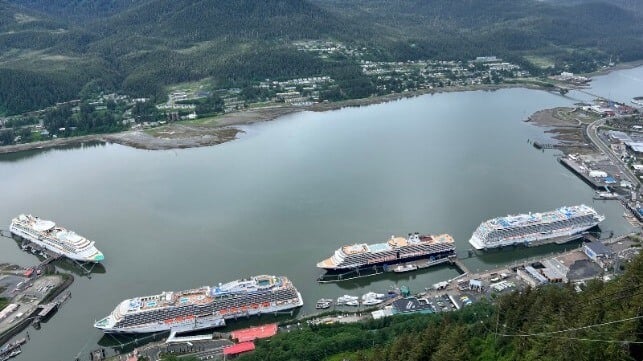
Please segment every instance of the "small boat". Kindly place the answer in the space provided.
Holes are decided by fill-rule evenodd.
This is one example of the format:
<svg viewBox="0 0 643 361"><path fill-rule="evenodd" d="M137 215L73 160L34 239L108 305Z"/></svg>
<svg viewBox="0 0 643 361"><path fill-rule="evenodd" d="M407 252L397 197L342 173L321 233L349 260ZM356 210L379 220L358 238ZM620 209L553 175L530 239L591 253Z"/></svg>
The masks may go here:
<svg viewBox="0 0 643 361"><path fill-rule="evenodd" d="M333 301L332 299L325 299L321 298L323 299L318 300L315 307L317 309L326 309L330 307Z"/></svg>
<svg viewBox="0 0 643 361"><path fill-rule="evenodd" d="M618 194L613 192L601 191L597 191L595 196L594 199L616 199L618 198Z"/></svg>
<svg viewBox="0 0 643 361"><path fill-rule="evenodd" d="M402 265L398 265L397 267L395 267L393 271L397 273L401 273L406 272L413 271L418 269L418 266L413 264L406 264Z"/></svg>
<svg viewBox="0 0 643 361"><path fill-rule="evenodd" d="M360 298L364 301L371 299L382 299L386 298L386 295L384 294L372 292L369 292L365 294Z"/></svg>
<svg viewBox="0 0 643 361"><path fill-rule="evenodd" d="M344 295L337 298L337 303L340 304L346 304L350 301L357 301L359 298L356 296L346 295Z"/></svg>
<svg viewBox="0 0 643 361"><path fill-rule="evenodd" d="M348 306L359 306L359 301L355 299L356 300L350 300L345 303Z"/></svg>
<svg viewBox="0 0 643 361"><path fill-rule="evenodd" d="M383 300L375 298L369 298L371 299L367 299L362 302L363 305L366 306L376 305L382 303L383 301Z"/></svg>
<svg viewBox="0 0 643 361"><path fill-rule="evenodd" d="M12 357L14 357L20 354L21 352L21 350L19 349L15 349L17 350L13 350L9 355L10 359Z"/></svg>

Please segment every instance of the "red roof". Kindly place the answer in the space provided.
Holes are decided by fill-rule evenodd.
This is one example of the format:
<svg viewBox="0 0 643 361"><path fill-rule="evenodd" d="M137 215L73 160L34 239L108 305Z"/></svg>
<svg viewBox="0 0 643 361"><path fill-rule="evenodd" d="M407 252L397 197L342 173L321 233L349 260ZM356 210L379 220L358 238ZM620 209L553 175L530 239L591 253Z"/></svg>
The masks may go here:
<svg viewBox="0 0 643 361"><path fill-rule="evenodd" d="M252 351L256 348L253 342L243 342L234 345L225 347L223 350L223 354L226 355L234 355L239 354L245 352Z"/></svg>
<svg viewBox="0 0 643 361"><path fill-rule="evenodd" d="M257 339L272 337L277 333L278 327L276 323L255 327L234 331L232 333L232 338L235 339L239 342L243 342L250 341Z"/></svg>

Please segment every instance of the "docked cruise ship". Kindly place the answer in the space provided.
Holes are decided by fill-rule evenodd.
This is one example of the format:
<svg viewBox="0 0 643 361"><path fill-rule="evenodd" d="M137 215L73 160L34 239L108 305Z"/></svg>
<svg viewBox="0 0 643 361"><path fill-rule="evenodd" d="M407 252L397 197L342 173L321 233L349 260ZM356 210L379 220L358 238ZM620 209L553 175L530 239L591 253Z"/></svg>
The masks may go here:
<svg viewBox="0 0 643 361"><path fill-rule="evenodd" d="M512 215L496 218L483 222L474 232L469 242L473 247L479 250L519 244L528 246L544 244L554 240L575 235L595 226L604 220L604 216L600 215L592 208L583 204L576 206L562 207L549 212Z"/></svg>
<svg viewBox="0 0 643 361"><path fill-rule="evenodd" d="M393 236L387 242L374 244L360 244L346 245L336 250L331 257L318 263L317 267L330 271L344 270L384 264L393 264L416 259L429 258L438 259L450 256L455 254L455 246L453 238L449 234L433 235L421 235L417 233L413 234L409 234L407 238Z"/></svg>
<svg viewBox="0 0 643 361"><path fill-rule="evenodd" d="M163 292L156 295L127 299L123 301L106 317L95 323L94 327L102 330L107 333L142 333L168 331L184 332L224 326L226 319L286 311L302 306L303 302L301 295L289 280L284 276L261 275L245 279L237 280L228 283L175 292Z"/></svg>
<svg viewBox="0 0 643 361"><path fill-rule="evenodd" d="M10 227L10 232L15 235L25 239L56 254L62 255L76 261L97 263L104 260L104 255L95 247L94 242L87 239L48 220L44 220L34 216L22 214L12 220Z"/></svg>

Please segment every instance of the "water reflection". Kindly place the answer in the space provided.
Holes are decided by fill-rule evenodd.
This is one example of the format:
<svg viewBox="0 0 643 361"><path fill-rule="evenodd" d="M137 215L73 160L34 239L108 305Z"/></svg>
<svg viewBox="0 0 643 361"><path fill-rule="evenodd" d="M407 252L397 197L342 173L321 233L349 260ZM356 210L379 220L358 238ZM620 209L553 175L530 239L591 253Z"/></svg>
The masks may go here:
<svg viewBox="0 0 643 361"><path fill-rule="evenodd" d="M54 152L64 152L103 147L107 145L105 142L95 141L90 142L84 142L76 144L63 145L52 147L43 148L4 154L0 154L0 162L5 162L9 163L22 161L31 158Z"/></svg>

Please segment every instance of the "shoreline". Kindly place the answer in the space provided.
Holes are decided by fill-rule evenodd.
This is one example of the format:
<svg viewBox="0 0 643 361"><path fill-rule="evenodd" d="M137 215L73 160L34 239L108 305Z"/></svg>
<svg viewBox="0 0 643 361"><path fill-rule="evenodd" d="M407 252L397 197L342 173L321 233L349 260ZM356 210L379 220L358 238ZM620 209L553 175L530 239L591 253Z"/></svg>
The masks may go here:
<svg viewBox="0 0 643 361"><path fill-rule="evenodd" d="M632 69L643 65L643 59L639 60L628 62L616 64L615 66L597 70L590 73L586 73L581 75L588 77L592 77L606 75L614 71L625 70Z"/></svg>
<svg viewBox="0 0 643 361"><path fill-rule="evenodd" d="M274 105L257 108L252 108L224 114L210 118L204 118L191 121L182 121L144 130L129 130L117 133L107 133L55 139L30 143L0 146L0 155L33 150L52 149L60 147L81 145L85 143L112 143L144 150L165 150L204 147L221 144L237 139L237 134L245 132L238 127L261 122L271 121L283 116L307 111L318 112L331 111L349 107L358 107L379 104L431 94L476 91L492 91L515 88L539 90L554 92L558 87L549 88L527 79L527 81L501 84L483 84L418 90L357 99L344 100L335 102L317 103L308 106ZM643 65L643 59L619 64L582 75L589 77L606 75L614 71L632 69Z"/></svg>
<svg viewBox="0 0 643 361"><path fill-rule="evenodd" d="M220 144L237 139L237 135L244 132L237 127L262 122L272 121L280 117L305 111L322 112L337 110L349 107L359 107L386 103L431 94L476 91L494 91L502 89L519 88L549 91L552 90L535 84L525 83L507 83L490 85L475 85L463 87L453 87L434 89L424 89L402 93L397 93L380 96L323 103L317 103L307 106L277 105L228 113L212 118L206 118L194 121L182 121L168 124L160 127L143 130L132 130L116 133L107 133L55 139L30 143L11 145L0 147L0 155L33 150L55 149L59 147L79 145L86 143L113 143L145 150L159 150L182 149L211 146Z"/></svg>

